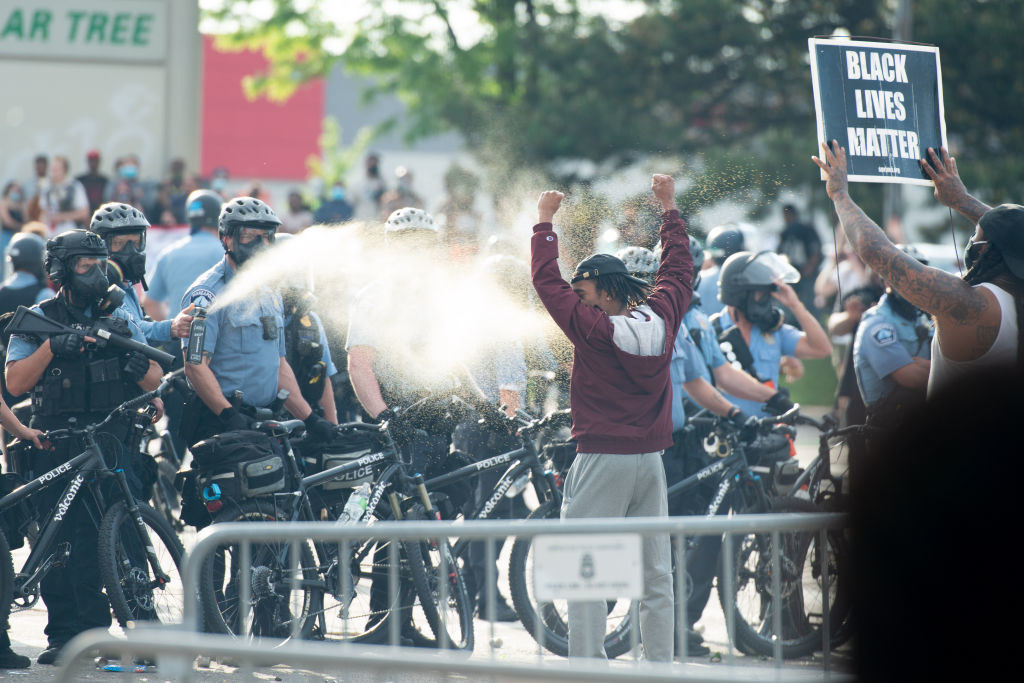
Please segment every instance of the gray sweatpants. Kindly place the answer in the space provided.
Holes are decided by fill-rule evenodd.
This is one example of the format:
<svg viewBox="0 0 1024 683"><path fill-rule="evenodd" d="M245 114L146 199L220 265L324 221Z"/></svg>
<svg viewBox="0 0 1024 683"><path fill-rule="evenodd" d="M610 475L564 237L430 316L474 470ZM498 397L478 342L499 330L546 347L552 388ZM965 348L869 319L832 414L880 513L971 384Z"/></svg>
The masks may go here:
<svg viewBox="0 0 1024 683"><path fill-rule="evenodd" d="M578 454L565 480L561 518L628 517L656 516L667 517L668 513L665 472L660 452L627 455L615 454ZM646 658L653 661L673 661L674 607L669 534L646 536L642 542L644 579L644 592L639 611L641 635ZM607 605L603 602L569 602L569 657L606 657L603 643L606 630Z"/></svg>

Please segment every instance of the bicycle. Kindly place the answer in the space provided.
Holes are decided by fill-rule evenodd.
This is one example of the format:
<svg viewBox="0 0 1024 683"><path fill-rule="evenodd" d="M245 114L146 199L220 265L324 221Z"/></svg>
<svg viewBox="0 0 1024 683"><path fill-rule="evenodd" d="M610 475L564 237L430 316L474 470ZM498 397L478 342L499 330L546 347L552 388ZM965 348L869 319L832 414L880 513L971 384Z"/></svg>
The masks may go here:
<svg viewBox="0 0 1024 683"><path fill-rule="evenodd" d="M97 529L97 538L81 540L98 544L99 573L115 616L122 628L135 621L177 622L181 620L184 600L180 570L183 547L161 514L133 496L124 469L115 462L110 464L97 438L101 430L117 418L126 418L134 422L151 419L151 413L138 411L152 400L171 391L180 380L179 373L169 373L157 388L124 403L113 411L100 423L79 429L53 430L46 435L47 440L69 438L85 443L85 450L69 460L19 486L0 499L0 510L7 528L22 530L33 521L25 506L38 491L66 482L59 504L44 523L22 568L15 574L7 536L0 532L0 623L5 622L12 605L20 610L31 608L40 599L40 582L47 573L67 561L71 553L71 543L55 541L68 509L84 488L89 494L86 507ZM101 487L101 482L114 481L113 487Z"/></svg>
<svg viewBox="0 0 1024 683"><path fill-rule="evenodd" d="M251 585L260 589L252 598L246 630L252 635L280 638L295 635L312 639L374 643L385 641L396 617L406 636L414 632L422 643L469 651L473 648L471 604L449 544L433 541L407 542L392 550L389 542L373 538L368 530L367 541L353 550L348 544L302 543L297 553L287 544L265 544L252 549ZM373 519L436 518L436 511L420 477L407 475L408 463L385 426L351 423L339 426L339 433L368 433L380 436L384 446L349 463L301 477L289 437L303 427L301 420L260 422L255 426L281 439L287 465L297 483L293 491L245 501L232 501L214 517L214 521L316 521L309 492L331 481L373 475L374 482L364 514L352 523L370 523ZM201 584L202 601L209 628L236 635L244 629L238 624L238 547L223 547L203 564ZM398 584L393 586L389 576L392 562L397 561ZM441 568L446 581L437 580ZM406 409L414 411L422 402Z"/></svg>
<svg viewBox="0 0 1024 683"><path fill-rule="evenodd" d="M712 427L712 435L704 446L718 459L667 489L669 498L685 495L708 481L715 482L715 492L704 514L711 516L724 506L740 514L775 512L816 512L812 503L788 496L779 497L767 486L770 470L749 465L745 451L745 440L732 424L716 418L692 418L706 421ZM517 539L510 561L510 577L513 572L512 563L518 564L517 576L521 576L513 590L513 600L524 627L536 638L539 631L542 645L554 654L568 656L567 601L540 602L533 599L529 557L533 542L529 539ZM749 598L736 604L745 604L745 608L735 607L737 645L751 652L771 654L772 634L763 629L771 626L770 595L755 590L757 605ZM740 542L733 568L746 567L752 560L758 572L734 571L734 597L743 597L752 587L749 580L757 578L759 588L765 586L770 590L771 582L763 583L765 567L758 565L759 555L770 560L770 536L754 535L755 543ZM619 656L632 649L634 605L609 600L605 650L609 659ZM789 428L778 426L779 418L765 418L749 424L747 439L757 434L786 432ZM728 613L731 598L726 593L720 565L718 589L724 612ZM537 510L531 518L559 518L558 507ZM784 650L792 655L794 644L790 642ZM799 554L801 548L791 548L787 554Z"/></svg>

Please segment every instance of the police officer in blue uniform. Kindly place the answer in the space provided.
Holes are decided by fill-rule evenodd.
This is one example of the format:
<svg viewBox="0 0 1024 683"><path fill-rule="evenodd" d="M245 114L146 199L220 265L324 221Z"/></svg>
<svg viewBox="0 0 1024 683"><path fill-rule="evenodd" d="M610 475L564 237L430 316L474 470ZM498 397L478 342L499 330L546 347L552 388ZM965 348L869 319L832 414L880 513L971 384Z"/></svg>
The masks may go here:
<svg viewBox="0 0 1024 683"><path fill-rule="evenodd" d="M201 364L185 363L186 374L198 397L189 401L183 417L182 435L189 444L218 433L251 427L254 409L269 407L282 389L289 393L283 405L291 414L306 421L307 431L313 438L327 440L332 434L332 425L314 412L301 393L293 371L285 357L284 314L280 294L266 286L231 303L211 308L241 268L273 242L280 220L269 206L254 197L239 197L224 203L219 218L219 236L225 253L221 261L198 278L182 297L181 309L193 305L207 310L206 325Z"/></svg>
<svg viewBox="0 0 1024 683"><path fill-rule="evenodd" d="M720 270L726 259L735 253L745 249L745 238L741 229L735 223L728 223L714 228L709 232L706 240L708 256L712 266L702 273L702 277L695 291L701 298L704 311L710 316L721 311L724 307L718 295L718 283Z"/></svg>
<svg viewBox="0 0 1024 683"><path fill-rule="evenodd" d="M143 333L111 299L111 291L120 292L106 278L107 247L98 235L82 230L69 230L48 242L45 266L51 280L61 287L55 296L32 308L50 318L82 332L70 332L45 339L13 334L7 353L6 379L13 394L31 392L33 412L31 426L47 431L72 426L80 427L102 421L113 408L144 390L155 388L160 381L161 368L140 352L127 352L112 345L99 346L83 333L96 318L103 317L111 330L145 344ZM37 660L42 664L53 664L63 646L77 634L92 627L108 628L111 622L109 607L99 576L95 542L97 530L87 507L87 497L78 497L68 511L58 541L71 543L70 557L63 567L52 569L41 581L41 594L48 611L47 647ZM36 454L38 467L50 469L78 454L84 445L74 440L53 440L53 450ZM117 420L105 427L103 433L123 443L128 437L129 426ZM60 488L40 492L37 503L42 510L57 505Z"/></svg>
<svg viewBox="0 0 1024 683"><path fill-rule="evenodd" d="M857 383L868 412L868 419L871 424L892 425L906 409L924 400L930 368L931 343L933 328L931 319L887 285L885 293L876 305L868 309L863 315L854 340L853 357ZM926 261L913 246L899 245L900 249L927 265Z"/></svg>
<svg viewBox="0 0 1024 683"><path fill-rule="evenodd" d="M171 244L160 256L155 265L146 295L146 307L155 306L164 318L174 317L180 311L180 303L186 291L197 278L220 261L224 252L218 236L218 223L222 201L221 196L211 190L201 189L192 192L185 202L191 234Z"/></svg>
<svg viewBox="0 0 1024 683"><path fill-rule="evenodd" d="M294 373L303 396L315 412L333 424L338 423L334 392L331 379L339 372L332 358L325 329L319 315L312 310L317 300L309 283L298 274L285 279L280 288L284 314L284 327L286 358ZM276 236L275 241L278 245L294 237L285 233Z"/></svg>

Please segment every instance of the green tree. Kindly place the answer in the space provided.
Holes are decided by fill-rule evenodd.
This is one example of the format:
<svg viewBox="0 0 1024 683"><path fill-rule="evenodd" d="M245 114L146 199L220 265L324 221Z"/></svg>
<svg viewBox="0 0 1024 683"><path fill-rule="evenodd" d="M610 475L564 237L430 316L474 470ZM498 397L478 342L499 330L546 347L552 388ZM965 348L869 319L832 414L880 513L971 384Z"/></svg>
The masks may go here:
<svg viewBox="0 0 1024 683"><path fill-rule="evenodd" d="M646 0L638 18L620 24L588 11L586 0L474 0L468 2L482 26L480 39L470 43L458 35L442 0L405 0L396 14L394 3L375 5L354 25L336 26L324 17L325 0L270 0L270 14L250 17L255 0L225 0L208 16L229 23L233 30L220 39L226 45L261 48L270 60L270 69L247 80L249 90L284 98L306 79L327 73L337 63L371 81L366 97L395 92L407 103L406 137L410 140L455 129L494 178L506 178L505 171L527 168L544 171L567 184L580 180L550 162L567 159L587 159L612 168L650 153L680 157L696 180L684 197L691 209L730 196L763 206L784 187L817 187L817 170L807 157L817 151L806 38L844 28L855 36L890 36L893 0ZM1017 76L1024 66L1024 51L1017 49L1013 33L1024 16L1024 3L977 0L916 0L914 37L942 48L948 126L954 138L963 140L964 175L972 185L1000 196L1020 195L1024 164L1015 154L1024 133L1014 119L1024 103L1024 87Z"/></svg>

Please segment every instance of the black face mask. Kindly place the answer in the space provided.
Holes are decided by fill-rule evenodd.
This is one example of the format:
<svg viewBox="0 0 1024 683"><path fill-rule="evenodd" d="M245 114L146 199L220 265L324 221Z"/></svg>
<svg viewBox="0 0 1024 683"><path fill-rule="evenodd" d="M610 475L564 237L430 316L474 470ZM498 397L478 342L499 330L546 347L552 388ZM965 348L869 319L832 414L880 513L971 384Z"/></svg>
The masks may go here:
<svg viewBox="0 0 1024 683"><path fill-rule="evenodd" d="M774 304L774 299L768 296L759 301L755 300L755 292L750 292L747 296L746 306L741 309L749 321L760 328L762 332L771 333L781 328L784 320L784 312Z"/></svg>
<svg viewBox="0 0 1024 683"><path fill-rule="evenodd" d="M93 264L85 274L72 273L69 285L69 289L76 304L84 307L94 304L106 294L109 284L106 276L100 266Z"/></svg>
<svg viewBox="0 0 1024 683"><path fill-rule="evenodd" d="M129 243L119 251L111 253L111 258L117 261L123 272L123 279L127 282L136 282L140 281L145 277L146 265L146 254L145 249L138 251L134 243Z"/></svg>
<svg viewBox="0 0 1024 683"><path fill-rule="evenodd" d="M886 292L887 301L894 312L901 317L909 321L916 321L921 312L912 304L891 289Z"/></svg>
<svg viewBox="0 0 1024 683"><path fill-rule="evenodd" d="M232 257L238 266L240 266L255 256L269 245L261 238L252 239L249 243L242 244L237 237L233 238L234 247L233 251L229 252Z"/></svg>
<svg viewBox="0 0 1024 683"><path fill-rule="evenodd" d="M316 297L310 292L304 289L292 288L287 288L282 290L282 301L285 312L289 315L297 316L301 316L309 312L312 308L316 301Z"/></svg>
<svg viewBox="0 0 1024 683"><path fill-rule="evenodd" d="M988 244L988 240L974 241L972 237L969 241L964 253L964 260L967 271L971 270L978 261L985 250L983 246Z"/></svg>

